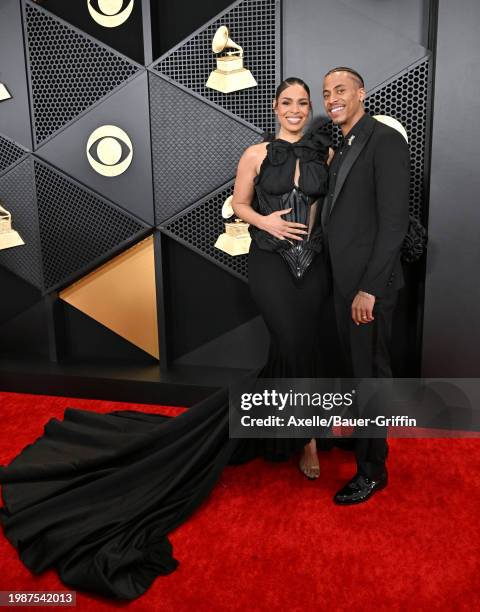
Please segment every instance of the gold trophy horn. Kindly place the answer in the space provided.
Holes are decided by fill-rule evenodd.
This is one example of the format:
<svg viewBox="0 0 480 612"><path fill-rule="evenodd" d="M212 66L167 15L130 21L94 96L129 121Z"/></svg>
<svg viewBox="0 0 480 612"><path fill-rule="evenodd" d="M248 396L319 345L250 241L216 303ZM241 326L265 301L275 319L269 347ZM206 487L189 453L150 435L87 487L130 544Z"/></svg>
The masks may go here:
<svg viewBox="0 0 480 612"><path fill-rule="evenodd" d="M229 38L229 29L225 26L220 26L217 30L212 41L212 51L216 54L221 52L227 48L233 48L239 51L235 51L227 52L228 56L239 52L240 57L243 57L243 49Z"/></svg>
<svg viewBox="0 0 480 612"><path fill-rule="evenodd" d="M234 42L229 37L229 29L225 26L220 26L217 30L212 41L212 51L216 54L220 53L226 49L235 49L235 51L226 51L226 54L217 58L217 66L216 70L212 71L205 86L224 93L230 93L234 91L256 86L257 84L251 72L243 66L243 48Z"/></svg>

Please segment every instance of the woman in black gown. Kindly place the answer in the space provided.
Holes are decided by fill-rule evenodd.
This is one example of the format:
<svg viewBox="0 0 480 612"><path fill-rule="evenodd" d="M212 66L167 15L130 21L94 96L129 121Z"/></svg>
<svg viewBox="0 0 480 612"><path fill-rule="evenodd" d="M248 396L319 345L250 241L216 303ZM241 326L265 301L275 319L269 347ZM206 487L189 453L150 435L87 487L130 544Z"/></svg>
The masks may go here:
<svg viewBox="0 0 480 612"><path fill-rule="evenodd" d="M252 245L249 254L249 283L252 295L270 332L270 346L268 360L259 376L268 378L317 378L325 375L320 339L322 306L328 293L327 276L324 259L316 254L322 250L322 241L318 198L322 199L328 187L328 173L329 137L321 127L313 127L301 137L311 112L310 90L303 80L289 77L277 87L274 108L280 127L277 138L247 148L240 161L235 184L233 207L236 215L251 224ZM258 452L269 459L277 460L286 459L295 450L303 449L299 469L312 480L320 475L315 439L305 445L305 440L295 439L260 440L257 445Z"/></svg>
<svg viewBox="0 0 480 612"><path fill-rule="evenodd" d="M54 566L65 585L118 599L132 600L144 593L158 575L171 573L177 565L166 535L182 523L207 496L227 463L238 463L258 455L276 459L286 458L305 441L229 439L227 389L223 389L174 418L134 411L117 411L105 414L70 408L65 410L63 422L52 418L45 426L44 435L22 451L9 465L0 467L3 501L0 516L5 535L17 549L22 562L36 574ZM321 237L313 222L319 211L311 206L325 188L328 147L323 132L312 130L299 140L311 106L307 88L299 81L281 84L276 104L281 127L278 140L257 147L258 175L250 177L258 198L250 199L262 217L252 221L253 242L249 262L250 287L273 338L268 361L261 376L321 376L320 349L317 339L325 279L321 256L314 256L321 246ZM244 196L242 173L251 149L241 161L234 203L239 212L251 203ZM280 209L292 209L282 216ZM259 158L263 146L264 162Z"/></svg>

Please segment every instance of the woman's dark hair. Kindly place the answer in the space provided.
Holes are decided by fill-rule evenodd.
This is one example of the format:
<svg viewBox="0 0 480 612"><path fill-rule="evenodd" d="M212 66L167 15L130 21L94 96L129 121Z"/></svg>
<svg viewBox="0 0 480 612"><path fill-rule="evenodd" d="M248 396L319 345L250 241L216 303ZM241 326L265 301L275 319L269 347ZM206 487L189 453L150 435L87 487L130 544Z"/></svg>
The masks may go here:
<svg viewBox="0 0 480 612"><path fill-rule="evenodd" d="M300 78L296 77L288 77L280 83L276 90L275 96L275 100L278 102L279 97L284 90L293 85L299 85L303 87L307 93L309 98L311 97L310 90L309 86Z"/></svg>

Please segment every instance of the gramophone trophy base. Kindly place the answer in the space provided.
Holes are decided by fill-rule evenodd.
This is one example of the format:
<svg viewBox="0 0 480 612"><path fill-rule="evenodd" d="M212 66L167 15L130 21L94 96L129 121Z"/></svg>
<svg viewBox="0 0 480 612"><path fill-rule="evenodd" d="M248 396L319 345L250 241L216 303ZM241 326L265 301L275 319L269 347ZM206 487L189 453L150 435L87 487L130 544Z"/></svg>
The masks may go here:
<svg viewBox="0 0 480 612"><path fill-rule="evenodd" d="M217 58L216 62L217 64L217 70L223 73L227 73L236 71L240 70L244 68L243 63L243 58L242 56L231 54L233 55L228 55Z"/></svg>
<svg viewBox="0 0 480 612"><path fill-rule="evenodd" d="M243 255L249 252L251 242L251 238L249 234L240 236L234 236L223 233L218 238L214 246L232 256Z"/></svg>
<svg viewBox="0 0 480 612"><path fill-rule="evenodd" d="M15 230L11 230L11 231L0 233L0 250L6 249L26 244Z"/></svg>
<svg viewBox="0 0 480 612"><path fill-rule="evenodd" d="M244 68L232 71L222 71L217 68L216 70L212 71L206 84L207 87L225 93L229 93L243 89L257 86L257 83L250 71L248 69Z"/></svg>

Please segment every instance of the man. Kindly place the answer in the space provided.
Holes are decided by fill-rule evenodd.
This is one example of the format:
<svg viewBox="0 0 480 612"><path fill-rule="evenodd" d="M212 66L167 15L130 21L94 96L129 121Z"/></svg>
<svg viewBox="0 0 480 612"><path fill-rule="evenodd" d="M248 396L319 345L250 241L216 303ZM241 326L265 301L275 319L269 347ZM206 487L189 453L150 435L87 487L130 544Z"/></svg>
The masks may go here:
<svg viewBox="0 0 480 612"><path fill-rule="evenodd" d="M401 246L408 228L409 216L409 190L410 176L408 147L403 137L395 130L377 121L364 112L365 89L363 78L352 68L339 67L330 70L324 78L323 93L326 112L333 122L341 128L343 138L330 164L329 192L323 204L322 221L325 237L325 250L331 278L336 320L347 368L347 376L368 378L391 377L389 348L393 313L398 291L404 285L400 257ZM384 438L368 439L355 439L357 473L333 498L338 505L364 502L388 483L386 466L387 444Z"/></svg>

